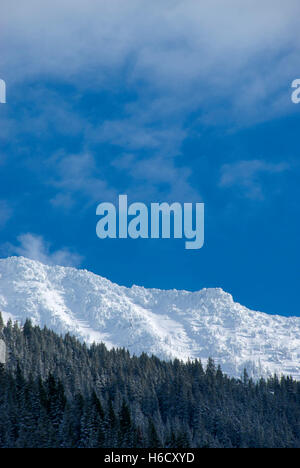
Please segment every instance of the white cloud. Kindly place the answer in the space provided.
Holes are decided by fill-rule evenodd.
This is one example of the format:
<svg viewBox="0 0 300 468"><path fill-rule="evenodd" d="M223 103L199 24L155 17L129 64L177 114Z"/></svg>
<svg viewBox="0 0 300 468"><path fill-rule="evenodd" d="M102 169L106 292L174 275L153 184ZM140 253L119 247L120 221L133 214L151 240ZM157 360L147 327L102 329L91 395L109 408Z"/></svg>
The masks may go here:
<svg viewBox="0 0 300 468"><path fill-rule="evenodd" d="M84 141L84 152L79 155L63 155L56 161L56 176L51 182L59 191L51 203L69 208L73 205L74 194L81 193L93 202L116 197L116 191L102 171L101 155L92 156L94 145L100 142L116 145L126 152L140 156L143 150L152 151L152 156L123 170L125 182L131 177L136 181L135 193L154 196L167 173L170 177L168 191L173 198L198 196L190 183L190 173L187 167L177 168L174 159L178 155L189 130L187 119L192 115L197 115L199 126L203 123L213 125L220 122L230 126L246 125L299 111L290 101L290 84L299 72L300 45L298 40L299 30L300 4L298 0L243 0L212 0L205 2L194 0L109 0L54 0L41 3L37 0L29 0L19 3L3 0L0 24L3 45L0 60L1 72L8 85L8 104L30 94L31 112L24 112L23 122L8 120L2 124L6 134L21 131L42 135L54 130L67 135L79 135ZM46 77L46 82L69 83L79 98L90 92L124 91L125 99L117 117L101 121L84 118L73 104L74 93L69 103L66 94L61 102L59 92L29 87L30 79L43 81ZM260 184L254 181L256 175L242 178L240 184L249 196L260 196Z"/></svg>
<svg viewBox="0 0 300 468"><path fill-rule="evenodd" d="M51 265L74 266L80 265L82 261L82 257L66 248L54 251L51 250L51 246L40 236L29 233L20 235L17 239L20 244L16 246L10 245L9 249L11 253L15 254L39 261L45 264Z"/></svg>
<svg viewBox="0 0 300 468"><path fill-rule="evenodd" d="M281 173L289 169L289 164L284 162L280 163L270 163L263 160L248 160L246 161L238 161L231 164L226 164L222 166L221 171L220 184L219 182L220 187L238 187L242 188L243 192L248 198L257 199L263 198L261 176L264 174L275 174Z"/></svg>
<svg viewBox="0 0 300 468"><path fill-rule="evenodd" d="M292 108L287 101L282 108L282 96L288 90L290 81L299 68L298 22L300 7L298 0L267 0L263 2L256 0L236 0L201 2L194 0L163 0L151 2L147 0L98 0L54 0L43 3L43 8L38 0L28 0L21 4L5 0L1 3L4 13L0 19L2 40L6 46L1 53L1 68L9 81L25 81L28 77L39 76L54 77L72 82L80 89L103 86L113 88L120 79L126 81L126 85L141 84L143 91L140 101L149 93L155 100L155 93L162 99L168 98L171 109L181 113L184 108L189 109L205 105L206 99L229 99L233 111L240 117L247 114L260 118L262 106L266 109L266 115L272 112L287 112ZM166 106L162 112L169 112Z"/></svg>

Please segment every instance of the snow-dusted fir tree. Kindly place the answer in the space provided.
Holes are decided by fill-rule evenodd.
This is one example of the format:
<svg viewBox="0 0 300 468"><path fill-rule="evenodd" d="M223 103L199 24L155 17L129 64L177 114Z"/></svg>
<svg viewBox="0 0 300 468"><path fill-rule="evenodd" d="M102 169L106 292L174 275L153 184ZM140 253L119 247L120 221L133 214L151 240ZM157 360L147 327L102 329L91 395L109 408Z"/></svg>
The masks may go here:
<svg viewBox="0 0 300 468"><path fill-rule="evenodd" d="M6 360L6 347L5 343L2 338L2 331L4 327L4 324L1 312L0 310L0 364L4 364Z"/></svg>

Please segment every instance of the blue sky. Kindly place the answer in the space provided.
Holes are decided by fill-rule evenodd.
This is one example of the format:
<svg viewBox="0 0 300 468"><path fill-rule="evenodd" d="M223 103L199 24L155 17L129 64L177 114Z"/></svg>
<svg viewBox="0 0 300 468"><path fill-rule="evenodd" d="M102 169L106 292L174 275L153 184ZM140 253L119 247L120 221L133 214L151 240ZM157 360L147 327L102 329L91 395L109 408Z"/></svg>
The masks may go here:
<svg viewBox="0 0 300 468"><path fill-rule="evenodd" d="M124 285L195 290L205 287L221 287L233 295L234 299L251 308L271 313L299 315L299 140L300 106L291 102L291 82L300 76L299 40L298 22L300 6L298 1L245 1L242 8L239 1L222 2L121 0L101 1L54 1L41 3L31 0L19 6L4 0L0 20L0 76L7 84L7 103L0 106L0 256L24 255L47 263L80 266ZM206 207L205 245L200 251L184 250L184 240L99 240L96 236L96 206L103 201L115 202L120 193L127 193L130 202L204 202Z"/></svg>

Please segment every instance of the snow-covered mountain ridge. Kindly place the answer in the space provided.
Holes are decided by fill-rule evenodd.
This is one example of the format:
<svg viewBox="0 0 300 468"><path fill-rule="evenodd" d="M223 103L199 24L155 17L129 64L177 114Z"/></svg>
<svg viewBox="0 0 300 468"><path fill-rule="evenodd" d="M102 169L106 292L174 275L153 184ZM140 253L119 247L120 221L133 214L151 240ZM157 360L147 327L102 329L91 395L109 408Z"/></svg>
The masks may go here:
<svg viewBox="0 0 300 468"><path fill-rule="evenodd" d="M275 372L289 374L300 380L300 318L278 316L252 311L233 301L232 296L221 289L205 289L195 292L151 289L135 286L128 288L120 286L90 272L67 267L49 266L21 257L12 257L0 260L0 308L6 321L9 317L24 323L26 318L31 318L34 324L48 327L59 333L68 332L89 343L102 341L109 347L126 347L130 352L138 355L143 352L154 354L163 359L177 358L185 360L199 357L204 363L210 355L221 365L223 370L233 376L240 376L245 366L252 375L264 375Z"/></svg>

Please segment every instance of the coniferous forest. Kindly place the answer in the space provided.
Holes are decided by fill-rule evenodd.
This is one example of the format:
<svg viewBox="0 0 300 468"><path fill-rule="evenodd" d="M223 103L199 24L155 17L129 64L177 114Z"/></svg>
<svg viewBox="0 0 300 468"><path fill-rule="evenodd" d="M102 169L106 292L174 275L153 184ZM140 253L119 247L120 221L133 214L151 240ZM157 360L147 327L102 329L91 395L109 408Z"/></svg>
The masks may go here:
<svg viewBox="0 0 300 468"><path fill-rule="evenodd" d="M69 335L61 337L48 329L35 327L28 320L22 328L9 321L0 334L7 345L7 364L0 367L0 447L34 447L38 448L59 447L91 448L95 447L116 448L179 448L268 447L300 447L300 383L288 377L279 379L275 376L267 380L253 381L246 374L240 379L228 378L210 359L204 370L200 361L184 363L179 361L166 362L144 355L138 357L132 356L124 349L107 350L103 344L88 347Z"/></svg>

